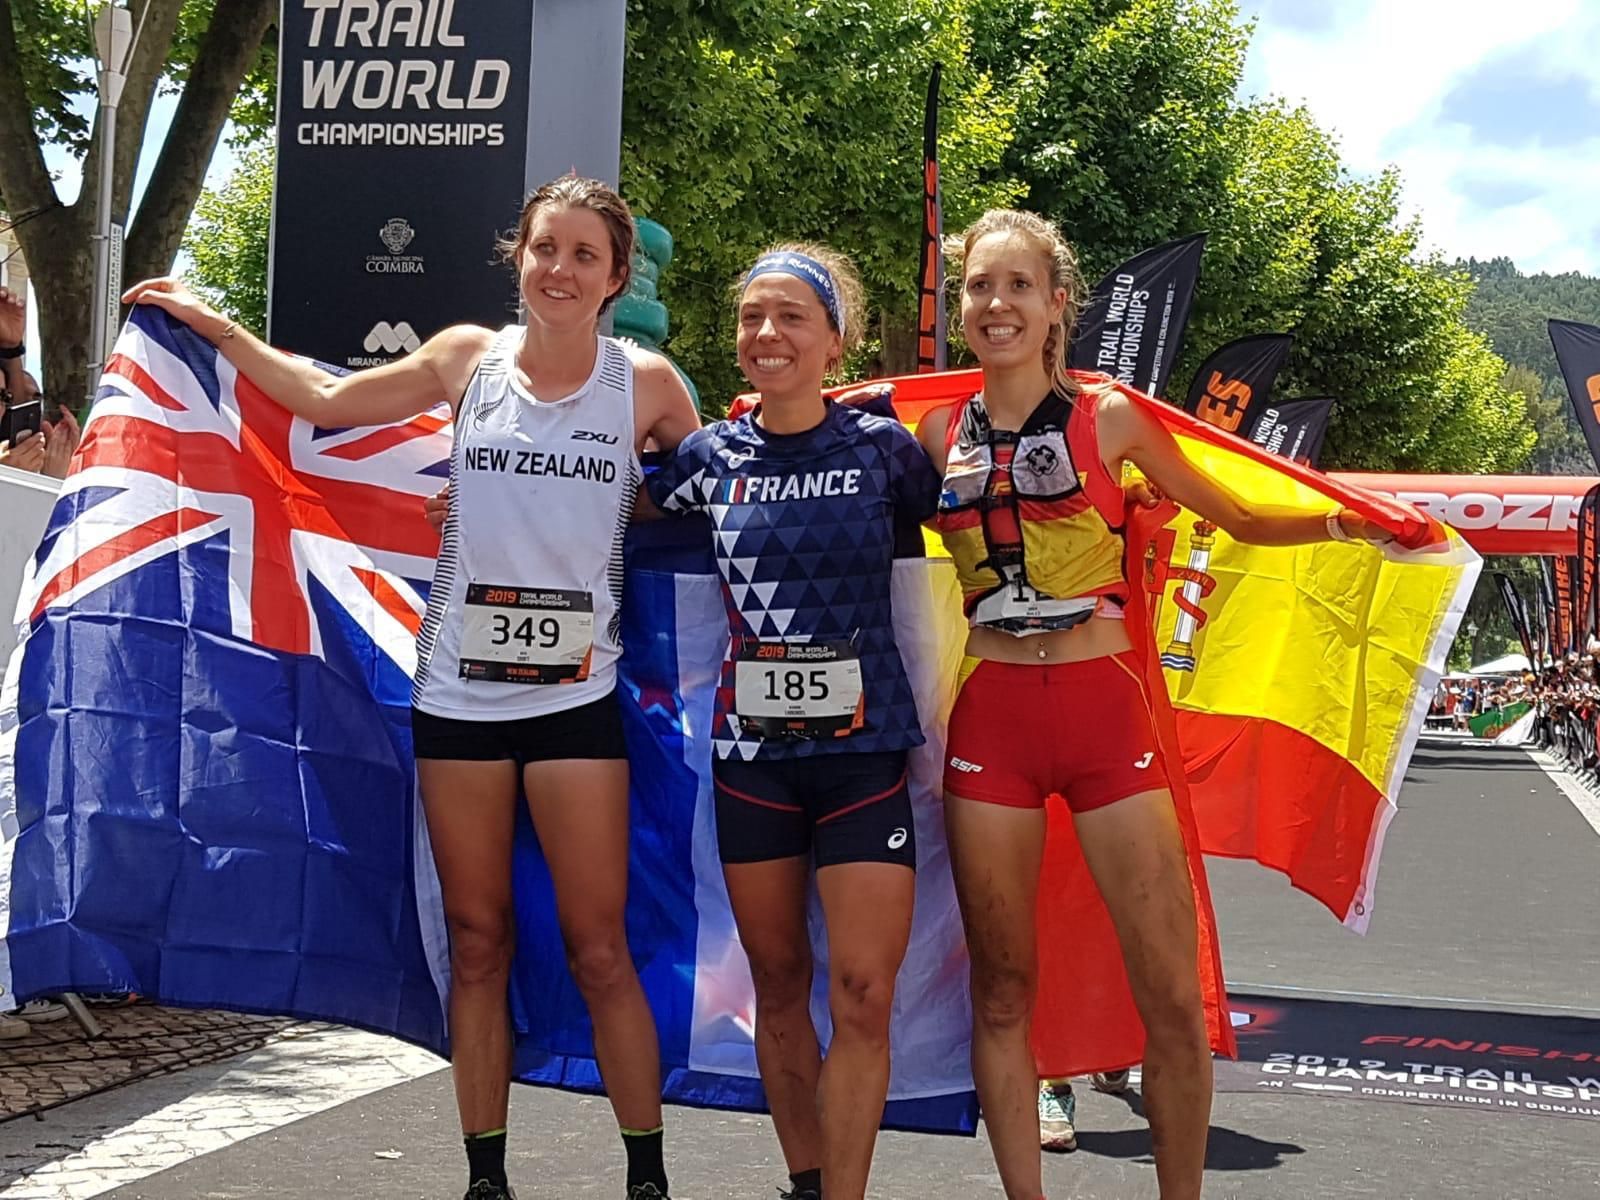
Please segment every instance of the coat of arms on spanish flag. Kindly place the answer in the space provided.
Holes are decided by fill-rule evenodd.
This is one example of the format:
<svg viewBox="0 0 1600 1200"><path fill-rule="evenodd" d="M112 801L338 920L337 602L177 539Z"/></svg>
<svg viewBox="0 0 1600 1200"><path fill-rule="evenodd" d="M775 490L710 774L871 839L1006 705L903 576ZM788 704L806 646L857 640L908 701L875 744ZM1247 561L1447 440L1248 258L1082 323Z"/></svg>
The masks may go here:
<svg viewBox="0 0 1600 1200"><path fill-rule="evenodd" d="M1320 516L1339 506L1355 509L1396 535L1389 547L1331 542L1286 548L1246 545L1174 504L1130 513L1126 572L1138 598L1129 608L1130 633L1158 705L1164 756L1175 769L1174 807L1187 844L1200 928L1200 972L1214 1049L1232 1053L1219 946L1202 854L1251 859L1282 872L1357 932L1367 927L1384 835L1429 703L1482 563L1459 535L1413 508L1341 483L1192 418L1171 406L1122 387L1164 423L1190 461L1250 503L1295 507ZM1144 1043L1110 919L1087 871L1064 804L1052 798L1039 919L1041 963L1034 1036L1041 1075L1059 1076L1138 1063ZM978 371L960 371L895 378L895 409L912 427L929 410L970 396L982 387Z"/></svg>

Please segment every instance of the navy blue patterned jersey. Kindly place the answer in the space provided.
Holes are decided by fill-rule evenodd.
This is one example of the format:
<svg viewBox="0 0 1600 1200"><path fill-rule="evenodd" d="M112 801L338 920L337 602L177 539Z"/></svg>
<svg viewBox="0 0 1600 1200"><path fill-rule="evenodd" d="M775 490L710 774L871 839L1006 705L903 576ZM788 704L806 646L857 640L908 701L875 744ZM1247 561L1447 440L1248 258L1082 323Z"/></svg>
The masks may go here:
<svg viewBox="0 0 1600 1200"><path fill-rule="evenodd" d="M935 512L941 481L912 434L895 419L830 402L821 424L800 434L774 434L762 428L751 414L705 427L690 435L646 482L653 500L666 513L704 512L710 517L732 634L716 706L715 751L720 759L783 759L835 752L871 752L904 749L923 743L915 702L892 634L891 575L897 545L921 546L917 526ZM859 656L860 710L857 727L845 736L809 737L767 736L751 730L735 713L735 659L755 652L754 645L847 645Z"/></svg>

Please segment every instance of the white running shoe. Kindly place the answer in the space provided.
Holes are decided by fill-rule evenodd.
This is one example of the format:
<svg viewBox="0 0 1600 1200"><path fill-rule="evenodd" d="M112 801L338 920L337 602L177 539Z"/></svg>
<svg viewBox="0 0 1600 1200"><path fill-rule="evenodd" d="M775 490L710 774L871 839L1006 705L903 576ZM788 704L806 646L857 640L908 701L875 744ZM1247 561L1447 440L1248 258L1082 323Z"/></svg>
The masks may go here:
<svg viewBox="0 0 1600 1200"><path fill-rule="evenodd" d="M1041 1082L1038 1094L1038 1107L1041 1149L1051 1152L1070 1152L1077 1148L1075 1125L1075 1097L1069 1083L1058 1086Z"/></svg>
<svg viewBox="0 0 1600 1200"><path fill-rule="evenodd" d="M1094 1073L1091 1077L1091 1084L1094 1090L1108 1094L1123 1094L1129 1090L1130 1082L1130 1072L1128 1068L1117 1071Z"/></svg>

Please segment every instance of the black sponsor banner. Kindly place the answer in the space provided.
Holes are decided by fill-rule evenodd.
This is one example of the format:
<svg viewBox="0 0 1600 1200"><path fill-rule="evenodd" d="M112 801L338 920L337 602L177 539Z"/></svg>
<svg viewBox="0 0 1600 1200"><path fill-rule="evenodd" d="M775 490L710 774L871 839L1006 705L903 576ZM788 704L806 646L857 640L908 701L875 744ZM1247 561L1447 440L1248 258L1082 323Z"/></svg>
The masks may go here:
<svg viewBox="0 0 1600 1200"><path fill-rule="evenodd" d="M1144 251L1125 262L1098 282L1081 314L1069 353L1069 365L1074 369L1100 371L1150 395L1161 396L1178 353L1191 308L1205 242L1205 234L1198 234Z"/></svg>
<svg viewBox="0 0 1600 1200"><path fill-rule="evenodd" d="M494 238L515 224L524 190L534 5L525 0L423 0L410 4L342 4L316 0L285 0L281 22L277 165L267 334L275 343L346 368L374 365L404 354L447 324L470 321L497 328L516 312L516 286L510 270L494 261Z"/></svg>
<svg viewBox="0 0 1600 1200"><path fill-rule="evenodd" d="M1504 572L1495 572L1495 579L1508 613L1508 617L1521 643L1525 656L1530 664L1537 663L1526 605L1515 585Z"/></svg>
<svg viewBox="0 0 1600 1200"><path fill-rule="evenodd" d="M1229 432L1244 434L1256 416L1269 405L1272 386L1289 353L1293 339L1289 334L1263 334L1244 337L1223 345L1204 361L1193 380L1183 407L1187 412Z"/></svg>
<svg viewBox="0 0 1600 1200"><path fill-rule="evenodd" d="M1574 648L1571 623L1573 602L1572 573L1573 556L1564 556L1555 557L1553 564L1555 598L1553 627L1555 639L1555 650L1558 655L1564 656Z"/></svg>
<svg viewBox="0 0 1600 1200"><path fill-rule="evenodd" d="M1575 558L1576 584L1574 591L1575 616L1574 625L1576 646L1580 649L1586 648L1589 638L1597 632L1596 615L1597 590L1596 585L1597 555L1600 551L1600 485L1586 493L1580 506L1577 534L1577 554Z"/></svg>
<svg viewBox="0 0 1600 1200"><path fill-rule="evenodd" d="M1487 1113L1600 1120L1600 1019L1230 995L1240 1059L1216 1062L1216 1090L1474 1108Z"/></svg>
<svg viewBox="0 0 1600 1200"><path fill-rule="evenodd" d="M1318 465L1334 401L1332 397L1311 397L1272 403L1258 409L1245 427L1250 441L1274 453L1314 467Z"/></svg>
<svg viewBox="0 0 1600 1200"><path fill-rule="evenodd" d="M938 156L938 126L942 65L935 64L930 78L925 107L924 136L924 224L919 276L918 372L940 371L946 369L948 348L946 307L944 300L945 266L943 247L942 191L940 183Z"/></svg>
<svg viewBox="0 0 1600 1200"><path fill-rule="evenodd" d="M1561 652L1556 643L1556 623L1554 617L1556 602L1554 558L1542 555L1538 560L1539 566L1539 592L1537 610L1542 645L1548 660L1555 660Z"/></svg>
<svg viewBox="0 0 1600 1200"><path fill-rule="evenodd" d="M1578 422L1596 462L1600 465L1600 328L1582 323L1553 319L1548 322L1548 331Z"/></svg>

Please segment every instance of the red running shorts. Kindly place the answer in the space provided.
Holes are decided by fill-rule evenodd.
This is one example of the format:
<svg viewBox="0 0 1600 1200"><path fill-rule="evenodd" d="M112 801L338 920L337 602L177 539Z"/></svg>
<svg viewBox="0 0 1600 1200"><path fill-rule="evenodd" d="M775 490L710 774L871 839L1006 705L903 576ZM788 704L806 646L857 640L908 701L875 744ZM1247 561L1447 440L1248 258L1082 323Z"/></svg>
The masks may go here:
<svg viewBox="0 0 1600 1200"><path fill-rule="evenodd" d="M1034 665L967 659L948 729L944 787L946 795L1013 807L1041 809L1050 795L1059 793L1074 814L1098 809L1134 794L1169 788L1143 680L1131 652L1074 662Z"/></svg>

